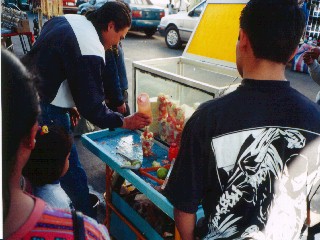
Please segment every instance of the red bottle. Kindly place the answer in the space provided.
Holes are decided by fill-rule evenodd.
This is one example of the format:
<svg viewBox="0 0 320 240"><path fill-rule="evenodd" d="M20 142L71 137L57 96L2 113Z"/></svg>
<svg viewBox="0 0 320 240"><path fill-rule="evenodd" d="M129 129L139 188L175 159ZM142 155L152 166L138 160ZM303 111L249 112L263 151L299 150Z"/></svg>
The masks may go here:
<svg viewBox="0 0 320 240"><path fill-rule="evenodd" d="M177 158L178 153L179 149L176 143L172 143L170 146L168 153L168 157L169 161L173 161L172 160Z"/></svg>

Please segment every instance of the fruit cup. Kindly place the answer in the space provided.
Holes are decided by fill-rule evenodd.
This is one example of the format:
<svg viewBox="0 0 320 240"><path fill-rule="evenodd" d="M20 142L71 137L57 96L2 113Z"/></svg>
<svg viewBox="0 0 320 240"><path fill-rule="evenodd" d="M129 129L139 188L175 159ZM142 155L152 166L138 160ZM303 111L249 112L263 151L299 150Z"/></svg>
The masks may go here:
<svg viewBox="0 0 320 240"><path fill-rule="evenodd" d="M153 139L141 139L142 145L143 156L147 157L152 155L153 154L152 149L152 147L154 143Z"/></svg>

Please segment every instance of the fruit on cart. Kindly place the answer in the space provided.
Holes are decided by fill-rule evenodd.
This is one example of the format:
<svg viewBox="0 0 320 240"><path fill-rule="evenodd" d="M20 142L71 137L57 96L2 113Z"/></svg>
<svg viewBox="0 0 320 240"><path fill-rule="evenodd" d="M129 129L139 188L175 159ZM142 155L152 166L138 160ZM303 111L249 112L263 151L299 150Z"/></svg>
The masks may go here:
<svg viewBox="0 0 320 240"><path fill-rule="evenodd" d="M164 168L165 167L160 167L157 171L157 177L160 179L164 180L166 177L168 173L168 169Z"/></svg>
<svg viewBox="0 0 320 240"><path fill-rule="evenodd" d="M147 126L144 131L141 135L142 148L143 156L145 156L147 157L152 155L153 154L152 149L153 143L154 145L153 139L154 141L153 134L151 131L150 132Z"/></svg>
<svg viewBox="0 0 320 240"><path fill-rule="evenodd" d="M131 162L129 161L124 161L123 164L123 166L131 166Z"/></svg>
<svg viewBox="0 0 320 240"><path fill-rule="evenodd" d="M137 160L136 160L132 162L131 163L132 166L141 165L141 161Z"/></svg>
<svg viewBox="0 0 320 240"><path fill-rule="evenodd" d="M152 167L160 167L161 166L159 162L157 161L153 161L152 163Z"/></svg>

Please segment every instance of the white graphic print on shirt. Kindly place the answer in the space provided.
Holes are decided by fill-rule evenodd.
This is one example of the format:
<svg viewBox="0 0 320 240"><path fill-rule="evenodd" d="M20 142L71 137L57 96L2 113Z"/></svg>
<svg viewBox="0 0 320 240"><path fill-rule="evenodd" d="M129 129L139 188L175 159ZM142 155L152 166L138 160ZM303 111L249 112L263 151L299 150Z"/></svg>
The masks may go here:
<svg viewBox="0 0 320 240"><path fill-rule="evenodd" d="M213 139L211 144L215 157L220 185L224 193L220 198L217 206L209 221L209 232L205 239L299 239L302 227L306 219L307 199L313 198L308 194L318 187L320 174L319 160L320 138L316 134L301 130L285 128L267 127L269 128L252 129L225 135ZM228 178L224 182L220 174L221 170L228 174ZM307 138L312 134L313 141Z"/></svg>

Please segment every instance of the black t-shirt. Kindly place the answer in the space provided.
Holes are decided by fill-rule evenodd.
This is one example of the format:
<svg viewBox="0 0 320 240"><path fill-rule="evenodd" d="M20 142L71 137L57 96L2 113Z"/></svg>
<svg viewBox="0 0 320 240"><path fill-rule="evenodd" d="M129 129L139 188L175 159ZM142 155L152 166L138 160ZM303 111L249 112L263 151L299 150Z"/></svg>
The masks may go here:
<svg viewBox="0 0 320 240"><path fill-rule="evenodd" d="M179 153L165 191L166 196L177 209L190 213L196 213L199 203L203 206L209 230L206 239L234 239L238 238L271 239L282 234L282 239L294 239L299 235L306 216L307 201L312 209L316 209L319 203L311 201L319 186L315 176L320 175L319 164L320 134L320 107L292 88L288 81L266 81L245 79L235 91L223 97L209 101L201 105L187 123L184 129Z"/></svg>

